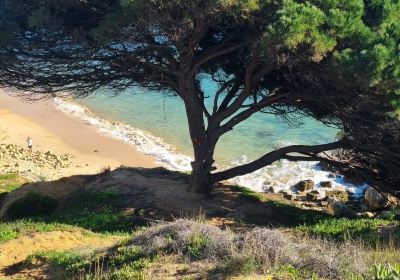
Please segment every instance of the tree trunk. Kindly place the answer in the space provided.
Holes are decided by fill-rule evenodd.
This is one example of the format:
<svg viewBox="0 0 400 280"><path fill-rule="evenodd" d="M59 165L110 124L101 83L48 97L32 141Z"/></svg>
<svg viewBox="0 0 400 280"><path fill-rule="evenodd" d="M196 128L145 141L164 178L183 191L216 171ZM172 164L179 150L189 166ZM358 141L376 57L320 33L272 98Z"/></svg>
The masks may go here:
<svg viewBox="0 0 400 280"><path fill-rule="evenodd" d="M199 193L209 193L212 191L213 183L211 180L211 173L213 166L214 161L213 159L214 149L215 145L210 144L209 140L207 140L203 143L199 143L193 142L193 146L195 154L195 160L191 163L192 167L192 172L190 178L189 191Z"/></svg>
<svg viewBox="0 0 400 280"><path fill-rule="evenodd" d="M199 193L209 193L212 191L211 172L213 167L212 166L214 162L213 158L215 147L217 140L212 132L206 131L202 101L198 95L195 83L188 79L181 80L181 92L183 93L190 135L193 147L194 155L194 161L191 163L192 167L192 172L190 178L189 191Z"/></svg>

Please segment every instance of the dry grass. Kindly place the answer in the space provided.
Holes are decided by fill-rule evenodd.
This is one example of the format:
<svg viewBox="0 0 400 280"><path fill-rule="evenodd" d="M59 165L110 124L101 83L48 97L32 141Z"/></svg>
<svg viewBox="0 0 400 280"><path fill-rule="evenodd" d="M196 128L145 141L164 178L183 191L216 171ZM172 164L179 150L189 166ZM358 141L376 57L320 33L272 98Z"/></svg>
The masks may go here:
<svg viewBox="0 0 400 280"><path fill-rule="evenodd" d="M256 228L248 232L235 234L200 222L180 219L170 223L157 225L133 238L130 244L140 246L145 254L166 253L174 253L189 258L193 256L193 247L197 244L198 253L197 257L210 260L225 265L224 271L234 271L238 273L251 273L257 271L265 273L283 266L288 265L300 270L316 274L323 278L337 279L344 275L367 273L368 269L366 254L362 247L349 243L336 243L319 239L303 238L302 239L289 235L278 229ZM196 238L205 242L193 242Z"/></svg>
<svg viewBox="0 0 400 280"><path fill-rule="evenodd" d="M150 228L146 231L133 238L132 245L140 246L145 254L153 254L161 252L171 252L190 257L190 252L199 251L197 257L212 260L220 260L232 255L234 251L234 234L228 231L222 231L217 227L199 222L182 219L179 219L170 223L157 225Z"/></svg>

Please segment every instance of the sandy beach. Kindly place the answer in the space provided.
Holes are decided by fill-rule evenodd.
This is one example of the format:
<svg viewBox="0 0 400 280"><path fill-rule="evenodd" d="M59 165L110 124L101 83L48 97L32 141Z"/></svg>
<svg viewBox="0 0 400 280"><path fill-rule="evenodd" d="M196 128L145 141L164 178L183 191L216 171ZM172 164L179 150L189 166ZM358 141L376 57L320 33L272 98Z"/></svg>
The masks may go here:
<svg viewBox="0 0 400 280"><path fill-rule="evenodd" d="M52 100L45 100L32 103L7 95L5 90L0 89L0 144L12 144L27 149L26 137L30 136L33 140L33 151L43 153L49 152L60 155L67 154L72 156L70 166L61 170L57 170L57 176L50 176L54 177L67 176L77 174L91 174L99 172L103 168L108 167L115 168L121 165L136 167L157 167L154 157L144 155L136 150L135 146L102 134L93 127L81 120L72 116L66 114L55 107ZM0 173L4 171L0 165Z"/></svg>

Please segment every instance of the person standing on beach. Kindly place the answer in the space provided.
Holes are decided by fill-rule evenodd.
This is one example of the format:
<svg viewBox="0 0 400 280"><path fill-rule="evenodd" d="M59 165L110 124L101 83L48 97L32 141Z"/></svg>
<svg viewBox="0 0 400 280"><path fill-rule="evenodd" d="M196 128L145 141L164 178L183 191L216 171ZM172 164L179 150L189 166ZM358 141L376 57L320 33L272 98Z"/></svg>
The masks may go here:
<svg viewBox="0 0 400 280"><path fill-rule="evenodd" d="M28 135L27 142L28 148L30 152L32 152L33 146L33 142L31 137L29 136Z"/></svg>

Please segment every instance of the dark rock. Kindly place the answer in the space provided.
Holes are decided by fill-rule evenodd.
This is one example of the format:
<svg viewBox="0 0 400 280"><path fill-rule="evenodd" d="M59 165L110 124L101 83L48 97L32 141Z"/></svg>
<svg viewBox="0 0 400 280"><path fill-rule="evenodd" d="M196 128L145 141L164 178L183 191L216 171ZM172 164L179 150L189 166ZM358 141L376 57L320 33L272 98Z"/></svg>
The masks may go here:
<svg viewBox="0 0 400 280"><path fill-rule="evenodd" d="M383 209L384 208L388 206L388 201L386 198L373 188L371 187L369 187L366 191L364 197L368 204L370 209L373 210Z"/></svg>
<svg viewBox="0 0 400 280"><path fill-rule="evenodd" d="M296 201L307 201L307 196L305 195L297 195L295 198Z"/></svg>
<svg viewBox="0 0 400 280"><path fill-rule="evenodd" d="M315 184L313 180L304 180L302 181L301 181L295 185L295 188L301 192L308 191L313 189Z"/></svg>
<svg viewBox="0 0 400 280"><path fill-rule="evenodd" d="M308 200L313 201L319 200L318 199L319 195L318 191L317 193L313 192L310 192L306 194Z"/></svg>
<svg viewBox="0 0 400 280"><path fill-rule="evenodd" d="M323 181L321 182L320 183L320 187L327 188L332 188L332 182L330 181Z"/></svg>
<svg viewBox="0 0 400 280"><path fill-rule="evenodd" d="M270 186L272 187L269 187L267 191L271 193L277 193L277 192L274 187Z"/></svg>
<svg viewBox="0 0 400 280"><path fill-rule="evenodd" d="M288 200L295 200L296 199L296 195L288 193L283 193L283 197Z"/></svg>

